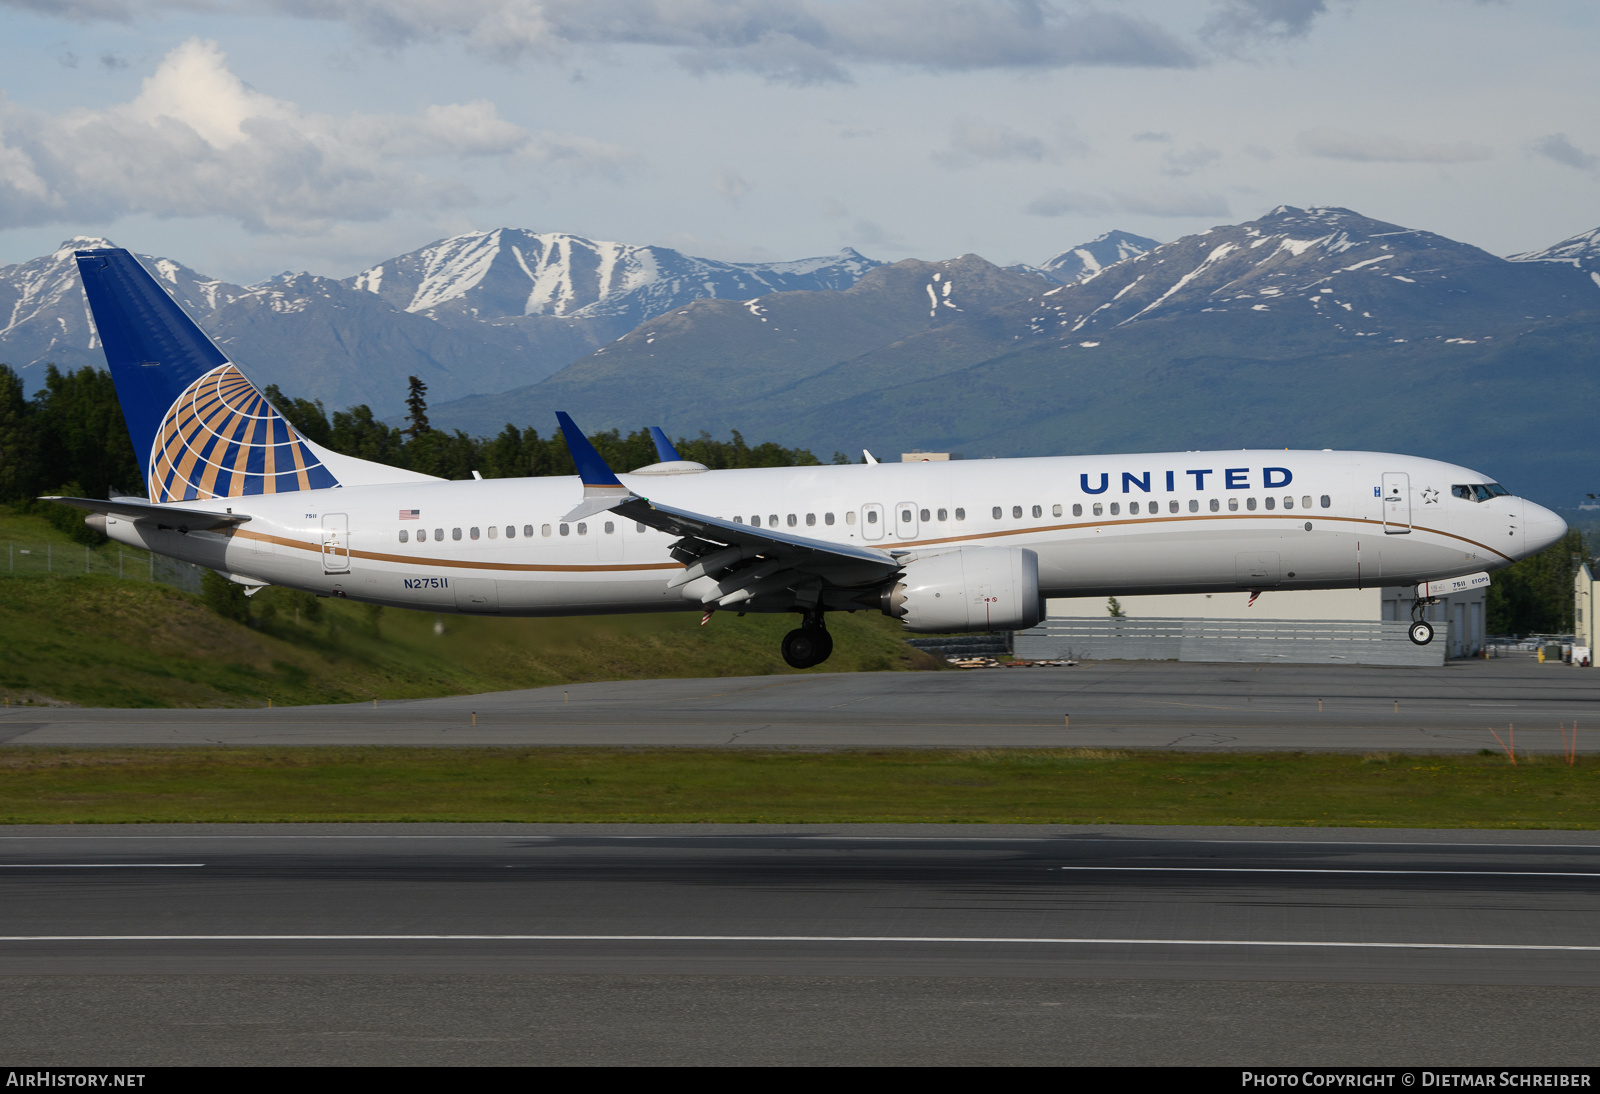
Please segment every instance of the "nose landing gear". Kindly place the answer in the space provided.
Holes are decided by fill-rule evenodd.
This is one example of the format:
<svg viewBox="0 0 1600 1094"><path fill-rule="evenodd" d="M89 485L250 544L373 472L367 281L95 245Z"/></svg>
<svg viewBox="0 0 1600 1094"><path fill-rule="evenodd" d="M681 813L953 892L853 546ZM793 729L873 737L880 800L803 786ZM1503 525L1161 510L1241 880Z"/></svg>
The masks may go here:
<svg viewBox="0 0 1600 1094"><path fill-rule="evenodd" d="M1433 626L1422 618L1426 605L1438 602L1437 598L1419 598L1413 603L1412 612L1413 619L1408 631L1408 637L1412 643L1421 646L1428 645L1433 640L1435 632Z"/></svg>
<svg viewBox="0 0 1600 1094"><path fill-rule="evenodd" d="M827 660L833 651L833 640L824 625L821 611L806 616L802 626L788 633L782 641L781 650L785 662L795 668L807 668L816 666Z"/></svg>

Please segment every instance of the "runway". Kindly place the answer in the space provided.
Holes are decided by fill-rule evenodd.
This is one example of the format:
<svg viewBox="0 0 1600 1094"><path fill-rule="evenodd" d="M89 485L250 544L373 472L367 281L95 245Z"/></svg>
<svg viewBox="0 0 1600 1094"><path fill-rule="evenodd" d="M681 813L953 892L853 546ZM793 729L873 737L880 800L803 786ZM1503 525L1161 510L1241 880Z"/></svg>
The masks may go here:
<svg viewBox="0 0 1600 1094"><path fill-rule="evenodd" d="M850 1063L1591 1064L1600 1020L1600 840L1588 833L1002 826L212 825L16 828L0 831L0 1057L14 1063L337 1062L432 1063Z"/></svg>
<svg viewBox="0 0 1600 1094"><path fill-rule="evenodd" d="M1515 727L1519 747L1554 753L1563 749L1559 725L1579 724L1578 750L1600 752L1600 672L1518 659L1455 662L1437 668L1213 665L1167 662L1087 662L1077 667L604 682L441 699L248 710L109 710L26 707L0 713L0 745L461 745L800 748L1122 747L1126 748L1465 751L1498 747L1489 730Z"/></svg>

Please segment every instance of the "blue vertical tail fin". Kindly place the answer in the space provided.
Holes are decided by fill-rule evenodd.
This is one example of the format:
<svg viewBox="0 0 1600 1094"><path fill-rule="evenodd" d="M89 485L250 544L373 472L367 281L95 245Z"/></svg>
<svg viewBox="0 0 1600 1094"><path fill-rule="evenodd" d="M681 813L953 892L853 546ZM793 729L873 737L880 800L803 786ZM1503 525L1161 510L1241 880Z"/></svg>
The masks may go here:
<svg viewBox="0 0 1600 1094"><path fill-rule="evenodd" d="M203 332L130 252L117 248L75 251L76 262L137 455L144 463L150 500L165 503L334 487L341 484L322 459L327 454L305 440Z"/></svg>
<svg viewBox="0 0 1600 1094"><path fill-rule="evenodd" d="M683 458L677 451L663 430L658 426L649 426L649 433L655 446L659 462L681 462Z"/></svg>

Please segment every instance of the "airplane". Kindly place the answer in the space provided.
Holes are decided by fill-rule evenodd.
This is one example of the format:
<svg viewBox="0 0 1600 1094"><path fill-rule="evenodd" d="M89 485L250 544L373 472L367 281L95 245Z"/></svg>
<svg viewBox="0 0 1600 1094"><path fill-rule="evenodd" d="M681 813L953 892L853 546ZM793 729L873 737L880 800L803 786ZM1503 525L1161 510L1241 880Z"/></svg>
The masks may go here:
<svg viewBox="0 0 1600 1094"><path fill-rule="evenodd" d="M1561 517L1468 468L1414 456L1358 451L1239 450L717 470L681 458L658 427L651 427L659 462L617 475L564 411L557 414L578 476L448 481L335 453L302 436L128 251L108 248L74 253L136 452L145 458L147 497L51 499L89 512L86 521L117 541L210 568L255 592L269 584L392 607L442 612L537 616L675 611L793 613L800 623L782 639L782 657L797 669L819 665L832 653L826 613L879 611L916 633L1021 630L1041 622L1046 598L1166 593L1355 588L1419 584L1410 636L1419 645L1434 638L1422 610L1437 582L1495 571L1559 541L1567 529Z"/></svg>

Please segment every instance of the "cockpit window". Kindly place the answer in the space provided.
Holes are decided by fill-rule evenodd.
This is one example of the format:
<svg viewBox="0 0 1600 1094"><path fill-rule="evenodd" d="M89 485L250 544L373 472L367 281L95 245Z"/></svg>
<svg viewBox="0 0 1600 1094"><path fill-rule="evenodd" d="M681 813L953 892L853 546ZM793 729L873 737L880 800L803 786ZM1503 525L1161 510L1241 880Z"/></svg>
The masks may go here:
<svg viewBox="0 0 1600 1094"><path fill-rule="evenodd" d="M1495 482L1486 484L1458 484L1452 486L1452 494L1456 497L1480 503L1498 496L1510 496L1510 491Z"/></svg>

